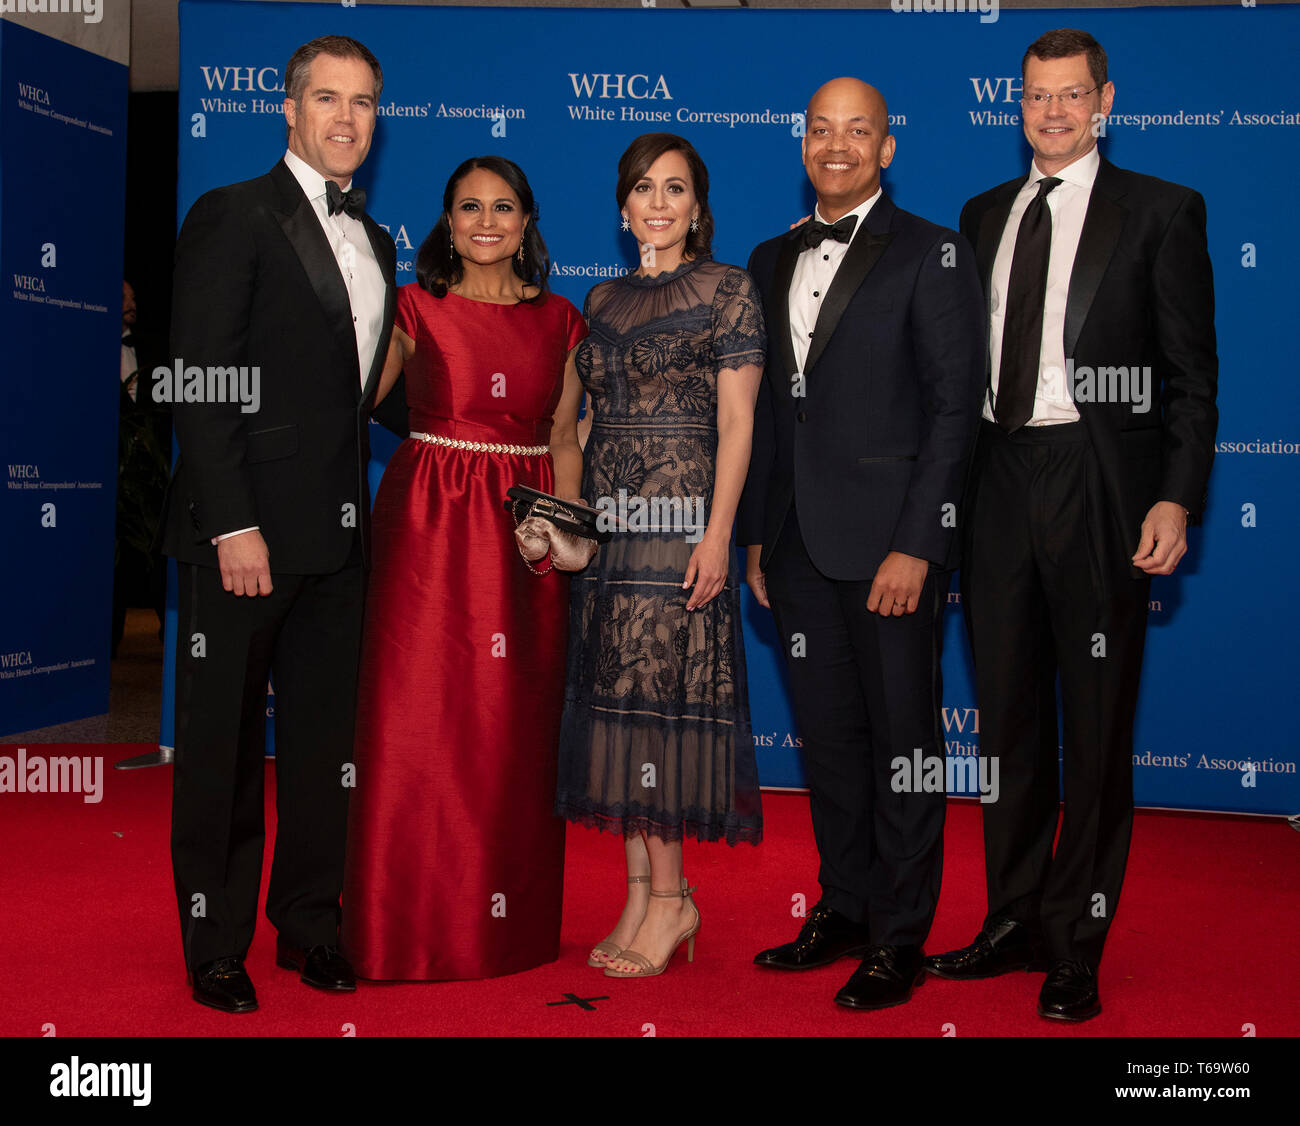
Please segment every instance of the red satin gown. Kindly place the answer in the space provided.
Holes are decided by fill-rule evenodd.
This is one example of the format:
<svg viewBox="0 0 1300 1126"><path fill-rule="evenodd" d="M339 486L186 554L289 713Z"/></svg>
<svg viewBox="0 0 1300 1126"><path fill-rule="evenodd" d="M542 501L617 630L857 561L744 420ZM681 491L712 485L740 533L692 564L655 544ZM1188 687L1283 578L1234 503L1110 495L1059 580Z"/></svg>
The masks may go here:
<svg viewBox="0 0 1300 1126"><path fill-rule="evenodd" d="M386 467L373 511L373 548L358 691L355 787L351 793L341 935L342 948L360 977L377 980L471 979L519 972L558 958L565 828L553 812L565 669L569 582L565 573L530 574L515 546L513 519L502 507L507 489L516 483L554 492L552 457L461 449L407 438ZM538 304L494 305L449 294L439 300L414 283L399 290L395 323L416 342L405 370L411 430L479 443L545 446L561 391L566 355L587 333L574 305L554 293Z"/></svg>

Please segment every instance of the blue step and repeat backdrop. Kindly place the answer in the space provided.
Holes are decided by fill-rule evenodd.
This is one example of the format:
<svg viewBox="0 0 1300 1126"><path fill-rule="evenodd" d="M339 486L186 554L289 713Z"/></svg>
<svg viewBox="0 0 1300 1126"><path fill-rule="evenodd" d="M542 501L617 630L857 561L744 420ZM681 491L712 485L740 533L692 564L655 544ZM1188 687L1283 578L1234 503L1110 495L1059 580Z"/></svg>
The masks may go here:
<svg viewBox="0 0 1300 1126"><path fill-rule="evenodd" d="M522 165L540 202L539 226L554 257L553 287L580 306L588 288L637 264L613 197L617 159L632 137L647 131L676 131L692 140L709 167L718 259L744 265L753 246L810 211L813 201L800 160L801 114L812 91L829 77L854 74L878 86L888 100L898 150L884 187L900 206L953 227L967 197L1028 171L1030 155L1019 124L1020 62L1025 46L1047 28L1083 25L1106 46L1117 97L1101 145L1115 164L1196 187L1206 197L1218 300L1221 426L1207 517L1176 577L1155 579L1134 762L1136 799L1141 805L1290 814L1300 809L1292 701L1297 614L1284 571L1297 554L1297 468L1300 464L1300 398L1291 349L1298 227L1294 199L1300 156L1295 75L1300 13L1294 6L1001 12L836 11L597 9L533 10L183 1L181 7L179 214L206 189L268 171L284 150L282 67L296 45L327 32L353 35L378 55L386 75L374 147L357 180L369 190L369 211L396 238L400 281L413 282L414 253L437 218L444 181L461 159L492 151ZM802 785L797 745L772 619L746 593L745 626L755 736L762 782L771 788ZM944 716L950 757L979 754L979 719L957 594L951 594L946 630ZM376 427L372 488L396 442ZM168 709L161 742L172 741Z"/></svg>
<svg viewBox="0 0 1300 1126"><path fill-rule="evenodd" d="M128 14L120 8L106 15L100 4L78 4L74 10L20 12L0 21L0 256L0 456L6 474L0 506L0 733L21 732L108 711L117 460L127 81Z"/></svg>

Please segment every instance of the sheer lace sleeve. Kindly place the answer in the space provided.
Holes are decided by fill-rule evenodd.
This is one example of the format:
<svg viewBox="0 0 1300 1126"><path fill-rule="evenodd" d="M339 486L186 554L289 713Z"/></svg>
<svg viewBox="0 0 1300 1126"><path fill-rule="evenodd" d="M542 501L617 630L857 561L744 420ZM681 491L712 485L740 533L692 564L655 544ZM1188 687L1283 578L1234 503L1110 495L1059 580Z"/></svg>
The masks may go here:
<svg viewBox="0 0 1300 1126"><path fill-rule="evenodd" d="M718 368L736 369L747 364L763 365L765 360L766 336L760 296L752 279L746 271L733 267L728 270L718 285L712 306L713 346Z"/></svg>

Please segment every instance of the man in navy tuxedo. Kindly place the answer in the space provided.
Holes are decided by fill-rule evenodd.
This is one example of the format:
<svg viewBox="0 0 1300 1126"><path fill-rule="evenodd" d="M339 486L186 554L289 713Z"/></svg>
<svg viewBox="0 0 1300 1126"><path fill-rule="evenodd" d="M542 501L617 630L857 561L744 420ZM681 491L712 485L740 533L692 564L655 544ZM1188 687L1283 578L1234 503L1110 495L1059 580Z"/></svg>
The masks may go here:
<svg viewBox="0 0 1300 1126"><path fill-rule="evenodd" d="M983 807L989 914L972 945L927 960L934 974L960 980L995 976L1012 970L1048 968L1037 1009L1047 1019L1085 1021L1100 1012L1096 973L1120 892L1131 836L1133 731L1152 574L1171 574L1186 550L1186 526L1200 520L1214 448L1217 374L1213 287L1203 198L1189 188L1117 168L1098 153L1097 136L1115 98L1104 50L1088 32L1060 28L1040 36L1023 57L1023 129L1034 156L1029 172L969 200L960 227L975 248L988 301L990 349L987 389L964 512L963 601L974 658L981 728L981 753L1000 762L1000 799ZM1063 757L1065 814L1059 811L1058 753Z"/></svg>
<svg viewBox="0 0 1300 1126"><path fill-rule="evenodd" d="M834 1000L847 1007L873 1009L904 1003L922 976L923 951L940 886L945 793L925 792L916 762L942 764L939 668L942 614L956 555L956 516L984 378L984 316L974 256L964 238L896 207L879 184L896 151L884 98L856 78L838 78L819 88L808 106L802 161L818 198L814 219L756 247L748 266L763 296L771 345L756 412L750 472L739 511L738 540L748 546L747 581L759 602L772 608L786 655L809 788L823 894L795 941L758 954L757 965L786 970L813 968L861 952L862 964Z"/></svg>

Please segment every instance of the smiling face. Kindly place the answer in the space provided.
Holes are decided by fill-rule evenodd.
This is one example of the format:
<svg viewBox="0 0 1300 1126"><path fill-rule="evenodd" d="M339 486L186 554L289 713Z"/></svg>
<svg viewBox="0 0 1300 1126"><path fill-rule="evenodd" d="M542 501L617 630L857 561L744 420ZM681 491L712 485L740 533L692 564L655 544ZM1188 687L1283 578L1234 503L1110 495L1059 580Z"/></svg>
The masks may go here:
<svg viewBox="0 0 1300 1126"><path fill-rule="evenodd" d="M802 152L805 169L817 194L819 210L827 221L833 222L873 195L879 187L881 170L889 166L895 151L894 138L888 134L888 114L883 97L872 87L856 79L840 78L827 83L816 92L808 106Z"/></svg>
<svg viewBox="0 0 1300 1126"><path fill-rule="evenodd" d="M658 158L632 188L624 202L623 216L629 221L631 232L642 248L642 258L653 272L675 269L681 263L691 221L700 217L688 161L679 150L669 150ZM653 258L647 254L646 247L653 248Z"/></svg>
<svg viewBox="0 0 1300 1126"><path fill-rule="evenodd" d="M319 54L311 62L308 79L301 101L285 100L285 117L290 130L288 148L323 176L346 188L368 153L372 140L376 116L375 77L369 65L362 59Z"/></svg>
<svg viewBox="0 0 1300 1126"><path fill-rule="evenodd" d="M1108 82L1098 90L1091 75L1085 53L1064 58L1041 60L1031 55L1026 61L1024 70L1022 111L1024 133L1035 154L1035 163L1044 174L1052 175L1091 151L1097 143L1094 127L1095 115L1109 115L1114 99L1113 83ZM1063 104L1063 99L1054 96L1046 108L1034 105L1031 94L1061 94L1069 91L1091 91L1072 104Z"/></svg>
<svg viewBox="0 0 1300 1126"><path fill-rule="evenodd" d="M490 265L511 258L519 250L527 223L520 200L508 183L497 174L485 168L477 168L465 175L455 186L452 207L449 217L454 248L465 264Z"/></svg>

